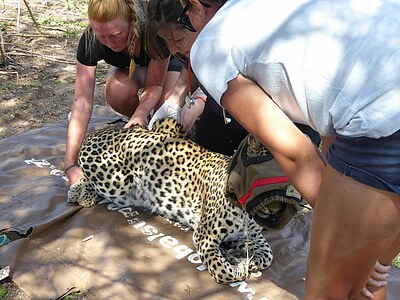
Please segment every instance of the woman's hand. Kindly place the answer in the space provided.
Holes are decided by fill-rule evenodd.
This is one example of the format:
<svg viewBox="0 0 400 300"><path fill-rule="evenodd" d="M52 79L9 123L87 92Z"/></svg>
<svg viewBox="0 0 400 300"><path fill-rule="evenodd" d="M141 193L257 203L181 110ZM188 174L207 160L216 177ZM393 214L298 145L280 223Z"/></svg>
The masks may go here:
<svg viewBox="0 0 400 300"><path fill-rule="evenodd" d="M390 266L385 266L379 263L379 260L375 265L374 269L367 283L367 286L362 290L362 294L367 298L370 299L374 299L374 297L372 293L371 288L375 291L377 289L381 287L387 286L387 282L386 279L388 278L389 274Z"/></svg>
<svg viewBox="0 0 400 300"><path fill-rule="evenodd" d="M146 126L148 123L148 118L147 114L146 116L142 114L138 113L135 112L132 116L128 122L124 127L124 128L128 128L132 127L132 126L137 124L142 126Z"/></svg>
<svg viewBox="0 0 400 300"><path fill-rule="evenodd" d="M70 186L77 182L79 179L84 178L84 176L82 170L77 166L75 166L67 170L66 174L68 178Z"/></svg>
<svg viewBox="0 0 400 300"><path fill-rule="evenodd" d="M158 120L163 119L169 117L173 118L180 123L181 121L181 110L182 110L178 103L172 101L167 99L164 103L154 114L149 123L149 130L152 130L153 124Z"/></svg>
<svg viewBox="0 0 400 300"><path fill-rule="evenodd" d="M148 118L151 112L159 101L162 94L162 90L164 81L166 75L169 62L169 57L161 61L151 60L147 68L146 78L144 86L143 91L140 97L139 105L127 124L126 123L125 128L128 128L136 124L144 126L148 125Z"/></svg>

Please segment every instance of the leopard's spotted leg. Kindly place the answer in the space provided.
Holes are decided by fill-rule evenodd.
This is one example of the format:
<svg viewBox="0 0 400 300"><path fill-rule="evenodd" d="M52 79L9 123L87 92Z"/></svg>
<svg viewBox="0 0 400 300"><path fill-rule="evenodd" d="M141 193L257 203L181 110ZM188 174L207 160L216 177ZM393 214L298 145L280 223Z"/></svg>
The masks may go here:
<svg viewBox="0 0 400 300"><path fill-rule="evenodd" d="M245 280L247 277L247 272L239 269L234 265L229 262L225 258L222 254L218 244L215 240L213 241L207 239L199 240L195 240L200 236L196 236L196 231L193 237L196 249L203 263L206 267L212 278L218 283L225 284L238 281Z"/></svg>
<svg viewBox="0 0 400 300"><path fill-rule="evenodd" d="M220 240L219 236L223 236L219 230L214 230L212 235L201 225L194 231L193 239L196 249L203 263L207 268L210 274L217 283L225 284L245 280L250 277L251 269L254 269L250 259L250 264L247 258L239 259L238 263L231 263L225 256L221 250L220 245ZM257 254L257 261L262 257ZM267 251L271 252L268 243ZM265 239L263 244L266 244Z"/></svg>
<svg viewBox="0 0 400 300"><path fill-rule="evenodd" d="M67 194L67 201L73 203L77 202L80 205L84 207L89 207L95 205L96 201L96 196L97 198L95 191L90 187L86 178L81 178L76 182L72 185L70 187Z"/></svg>
<svg viewBox="0 0 400 300"><path fill-rule="evenodd" d="M226 253L225 255L228 261L232 263L239 263L244 260L248 259L248 268L250 272L260 271L266 269L271 265L273 257L272 251L270 246L262 235L261 230L259 232L255 232L248 237L247 239L232 241L225 243Z"/></svg>
<svg viewBox="0 0 400 300"><path fill-rule="evenodd" d="M217 229L215 228L211 231L206 228L213 228L209 222L202 223L195 230L193 238L196 249L214 280L219 283L227 283L244 280L250 277L250 273L263 270L270 266L273 258L272 251L270 246L262 234L262 228L253 220L247 219L246 229L238 227L230 233L223 226ZM248 216L242 216L243 221Z"/></svg>

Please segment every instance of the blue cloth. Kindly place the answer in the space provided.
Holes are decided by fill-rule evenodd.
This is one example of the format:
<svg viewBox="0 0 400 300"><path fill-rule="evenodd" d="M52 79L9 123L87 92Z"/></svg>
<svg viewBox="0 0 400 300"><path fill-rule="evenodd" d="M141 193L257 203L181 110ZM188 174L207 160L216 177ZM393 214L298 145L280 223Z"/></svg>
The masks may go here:
<svg viewBox="0 0 400 300"><path fill-rule="evenodd" d="M363 137L355 138L340 136L337 137L327 153L327 160L330 165L339 172L352 178L357 181L376 188L400 194L400 131L398 131L391 136L377 139Z"/></svg>
<svg viewBox="0 0 400 300"><path fill-rule="evenodd" d="M0 247L4 246L10 243L11 241L5 234L1 234L0 237Z"/></svg>

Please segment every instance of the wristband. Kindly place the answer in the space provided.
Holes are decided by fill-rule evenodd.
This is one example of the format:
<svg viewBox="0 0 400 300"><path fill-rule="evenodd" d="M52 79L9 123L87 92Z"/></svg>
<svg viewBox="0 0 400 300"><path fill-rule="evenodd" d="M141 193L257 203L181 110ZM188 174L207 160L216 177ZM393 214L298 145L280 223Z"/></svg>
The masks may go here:
<svg viewBox="0 0 400 300"><path fill-rule="evenodd" d="M195 99L200 99L204 102L206 102L207 98L203 96L196 96L192 98Z"/></svg>
<svg viewBox="0 0 400 300"><path fill-rule="evenodd" d="M206 102L206 97L202 96L195 96L187 95L185 99L185 103L186 107L190 109L192 105L194 105L196 99L200 99L204 102Z"/></svg>
<svg viewBox="0 0 400 300"><path fill-rule="evenodd" d="M79 166L75 163L71 165L64 170L64 172L66 175L68 171L74 167L75 167Z"/></svg>

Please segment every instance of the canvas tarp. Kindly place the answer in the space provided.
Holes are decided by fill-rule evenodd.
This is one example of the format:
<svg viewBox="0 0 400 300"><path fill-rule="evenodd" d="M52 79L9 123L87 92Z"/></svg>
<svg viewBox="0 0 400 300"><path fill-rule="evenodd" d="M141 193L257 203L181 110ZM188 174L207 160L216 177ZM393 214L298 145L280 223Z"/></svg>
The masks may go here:
<svg viewBox="0 0 400 300"><path fill-rule="evenodd" d="M65 202L68 185L62 171L67 133L67 121L16 136L3 139L0 143L0 233L14 231L27 237L12 242L0 248L0 267L10 266L12 280L33 299L55 299L69 292L80 290L93 299L295 299L303 299L307 251L309 247L309 231L312 211L304 211L282 230L263 232L274 252L274 260L270 268L244 282L227 285L216 284L201 264L191 241L192 232L181 225L133 207L119 209L106 202L90 208L84 208ZM106 126L108 122L119 118L106 108L95 109L89 130ZM392 268L389 283L389 300L400 299L400 271Z"/></svg>

